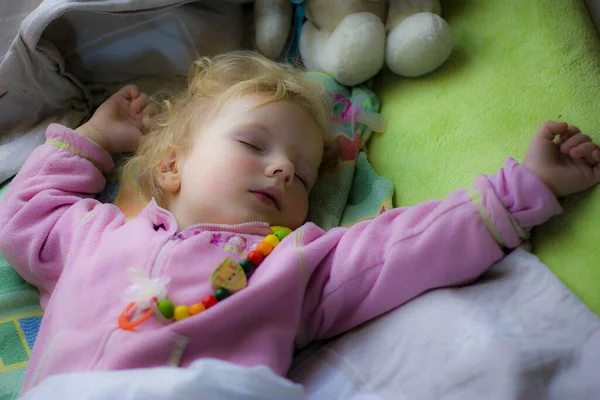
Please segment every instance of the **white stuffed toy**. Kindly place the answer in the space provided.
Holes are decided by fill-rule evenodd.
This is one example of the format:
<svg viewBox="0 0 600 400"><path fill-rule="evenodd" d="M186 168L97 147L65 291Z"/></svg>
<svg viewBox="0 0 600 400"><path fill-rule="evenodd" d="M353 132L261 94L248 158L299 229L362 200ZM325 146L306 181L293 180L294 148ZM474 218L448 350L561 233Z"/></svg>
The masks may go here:
<svg viewBox="0 0 600 400"><path fill-rule="evenodd" d="M300 54L308 70L324 72L332 76L341 84L354 85L365 81L379 72L385 62L391 71L403 76L414 77L426 74L436 69L446 61L452 52L452 38L449 26L441 16L441 7L438 0L304 0L307 20L303 25L300 37ZM298 4L299 0L255 0L255 13L256 45L259 51L270 58L278 58L282 52L291 29L293 8L292 1Z"/></svg>

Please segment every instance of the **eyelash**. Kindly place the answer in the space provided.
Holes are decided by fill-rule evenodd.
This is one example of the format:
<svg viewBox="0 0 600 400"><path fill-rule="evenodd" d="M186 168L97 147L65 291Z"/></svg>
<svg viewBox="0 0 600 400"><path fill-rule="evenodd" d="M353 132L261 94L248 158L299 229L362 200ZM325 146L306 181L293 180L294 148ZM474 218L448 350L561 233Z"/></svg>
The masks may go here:
<svg viewBox="0 0 600 400"><path fill-rule="evenodd" d="M305 187L307 187L307 183L306 183L305 179L300 176L296 174L295 173L296 178L298 178Z"/></svg>
<svg viewBox="0 0 600 400"><path fill-rule="evenodd" d="M263 149L258 146L255 145L251 143L243 141L238 141L238 142L252 150L259 152L263 152Z"/></svg>

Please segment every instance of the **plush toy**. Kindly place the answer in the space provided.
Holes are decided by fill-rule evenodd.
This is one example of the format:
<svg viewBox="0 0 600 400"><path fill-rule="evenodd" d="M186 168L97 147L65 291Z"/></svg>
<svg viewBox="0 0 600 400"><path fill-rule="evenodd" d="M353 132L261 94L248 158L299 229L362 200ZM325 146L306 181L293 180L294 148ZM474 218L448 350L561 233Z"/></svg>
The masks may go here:
<svg viewBox="0 0 600 400"><path fill-rule="evenodd" d="M376 74L385 63L395 73L409 77L421 76L435 70L447 60L452 50L452 38L449 26L440 15L441 7L438 0L304 0L307 21L302 26L299 42L300 54L308 70L325 72L344 85L354 85L365 81ZM259 51L270 58L276 58L281 55L292 26L293 3L301 3L302 0L255 0L255 13L256 45Z"/></svg>

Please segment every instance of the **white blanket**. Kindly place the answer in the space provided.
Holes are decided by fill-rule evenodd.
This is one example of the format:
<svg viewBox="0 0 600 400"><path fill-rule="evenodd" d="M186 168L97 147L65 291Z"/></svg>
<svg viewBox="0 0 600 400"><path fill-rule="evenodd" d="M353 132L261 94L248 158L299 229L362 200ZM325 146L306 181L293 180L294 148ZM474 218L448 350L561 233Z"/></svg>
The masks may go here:
<svg viewBox="0 0 600 400"><path fill-rule="evenodd" d="M302 386L293 383L277 375L266 367L247 368L215 359L203 359L195 362L188 368L165 367L106 372L80 373L65 374L51 377L32 389L23 396L21 400L179 400L215 400L219 399L236 400L301 400L306 398Z"/></svg>
<svg viewBox="0 0 600 400"><path fill-rule="evenodd" d="M468 287L438 290L424 295L405 305L326 344L317 344L298 355L289 376L304 387L276 376L266 367L246 368L215 360L200 360L187 370L167 367L142 370L69 374L49 378L26 395L24 399L75 399L80 400L121 399L131 400L194 399L313 399L372 400L379 399L402 400L572 400L596 400L600 398L600 319L590 311L533 255L518 249L487 272L480 281Z"/></svg>
<svg viewBox="0 0 600 400"><path fill-rule="evenodd" d="M518 249L491 269L475 284L461 288L438 290L427 294L323 346L318 345L298 356L289 377L305 386L308 397L318 399L350 399L362 395L369 395L384 399L431 400L537 400L542 399L565 400L600 400L600 320L563 285L536 256Z"/></svg>

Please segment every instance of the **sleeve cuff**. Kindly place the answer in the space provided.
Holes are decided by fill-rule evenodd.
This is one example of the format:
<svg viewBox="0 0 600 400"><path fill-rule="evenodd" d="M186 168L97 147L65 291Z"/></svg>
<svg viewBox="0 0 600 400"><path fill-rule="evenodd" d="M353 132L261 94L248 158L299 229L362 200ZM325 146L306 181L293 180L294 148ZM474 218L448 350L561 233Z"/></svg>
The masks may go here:
<svg viewBox="0 0 600 400"><path fill-rule="evenodd" d="M503 168L495 175L478 177L475 182L474 188L479 193L481 205L487 215L481 217L488 218L486 224L490 225L490 229L501 245L511 248L517 247L523 239L527 239L530 228L543 223L552 217L561 213L562 209L557 199L550 189L530 171L511 158L507 158Z"/></svg>
<svg viewBox="0 0 600 400"><path fill-rule="evenodd" d="M68 151L89 161L103 173L106 174L112 170L114 166L114 162L107 152L94 142L90 140L71 129L58 124L50 124L46 132L46 143L60 149Z"/></svg>

